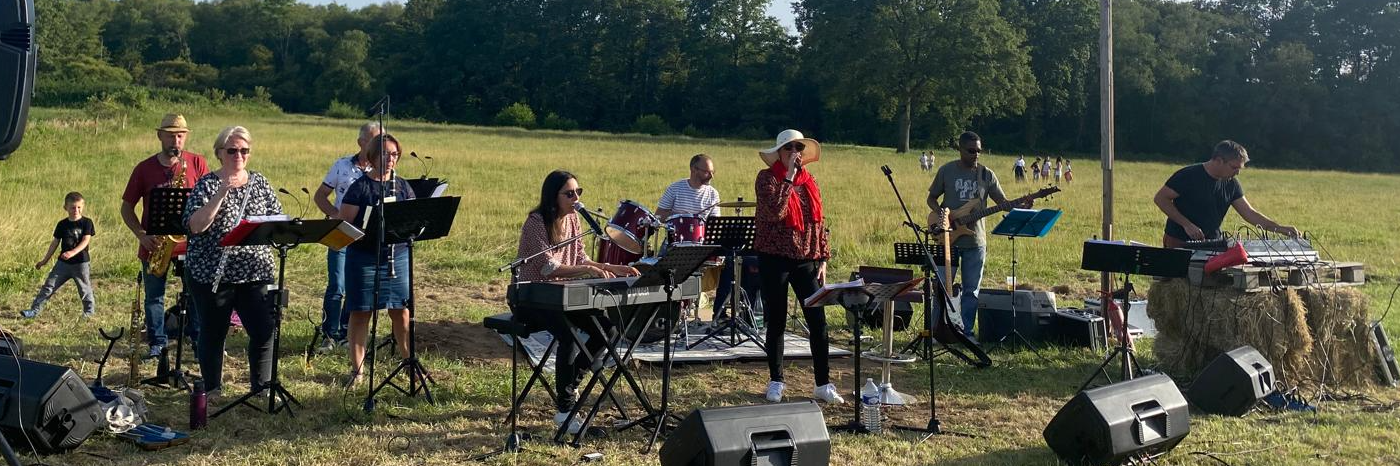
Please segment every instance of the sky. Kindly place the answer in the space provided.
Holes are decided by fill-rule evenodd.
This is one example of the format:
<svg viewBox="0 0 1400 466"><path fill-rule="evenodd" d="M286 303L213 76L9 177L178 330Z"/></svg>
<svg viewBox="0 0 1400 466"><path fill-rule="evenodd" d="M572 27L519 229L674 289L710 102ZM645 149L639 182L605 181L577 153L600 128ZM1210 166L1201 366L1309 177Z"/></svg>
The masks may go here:
<svg viewBox="0 0 1400 466"><path fill-rule="evenodd" d="M768 14L778 19L779 21L790 33L795 34L795 22L791 7L791 2L784 0L772 0L767 9ZM372 4L386 3L386 0L299 0L299 2L316 5L334 3L344 5L353 9ZM393 3L403 3L400 1L389 1Z"/></svg>

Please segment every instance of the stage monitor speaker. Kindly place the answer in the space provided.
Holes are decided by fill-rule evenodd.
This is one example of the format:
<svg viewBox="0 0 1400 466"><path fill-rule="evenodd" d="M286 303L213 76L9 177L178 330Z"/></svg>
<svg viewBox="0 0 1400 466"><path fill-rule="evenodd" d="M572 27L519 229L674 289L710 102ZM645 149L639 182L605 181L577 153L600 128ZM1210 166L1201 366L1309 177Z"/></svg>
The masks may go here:
<svg viewBox="0 0 1400 466"><path fill-rule="evenodd" d="M12 358L17 357L21 358L25 357L23 343L22 339L6 331L0 330L0 357Z"/></svg>
<svg viewBox="0 0 1400 466"><path fill-rule="evenodd" d="M0 161L19 147L25 127L34 83L37 59L34 30L34 0L17 0L0 7Z"/></svg>
<svg viewBox="0 0 1400 466"><path fill-rule="evenodd" d="M15 448L32 449L41 454L45 454L70 450L80 445L97 429L104 424L99 404L81 378L69 368L24 359L0 358L0 431Z"/></svg>
<svg viewBox="0 0 1400 466"><path fill-rule="evenodd" d="M1054 416L1043 432L1047 445L1065 462L1076 465L1117 465L1141 456L1156 456L1172 449L1190 433L1190 420L1187 402L1172 380L1165 375L1155 374L1080 392Z"/></svg>
<svg viewBox="0 0 1400 466"><path fill-rule="evenodd" d="M814 402L801 402L728 407L695 410L673 431L660 450L660 465L665 466L735 466L739 465L800 466L829 465L830 443L821 408Z"/></svg>
<svg viewBox="0 0 1400 466"><path fill-rule="evenodd" d="M1205 413L1233 416L1242 416L1251 410L1259 400L1273 392L1275 381L1271 364L1256 350L1249 346L1243 346L1219 355L1197 375L1190 388L1188 395L1190 403Z"/></svg>

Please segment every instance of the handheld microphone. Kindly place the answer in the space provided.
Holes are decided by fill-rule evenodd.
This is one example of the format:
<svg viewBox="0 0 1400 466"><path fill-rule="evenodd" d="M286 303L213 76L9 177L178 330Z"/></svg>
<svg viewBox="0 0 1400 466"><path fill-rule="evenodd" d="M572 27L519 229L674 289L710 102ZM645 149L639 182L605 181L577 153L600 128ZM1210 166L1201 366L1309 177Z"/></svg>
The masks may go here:
<svg viewBox="0 0 1400 466"><path fill-rule="evenodd" d="M608 237L600 226L587 210L583 203L579 201L575 201L574 206L575 209L582 218L586 221L590 228L597 237L601 239L608 240Z"/></svg>

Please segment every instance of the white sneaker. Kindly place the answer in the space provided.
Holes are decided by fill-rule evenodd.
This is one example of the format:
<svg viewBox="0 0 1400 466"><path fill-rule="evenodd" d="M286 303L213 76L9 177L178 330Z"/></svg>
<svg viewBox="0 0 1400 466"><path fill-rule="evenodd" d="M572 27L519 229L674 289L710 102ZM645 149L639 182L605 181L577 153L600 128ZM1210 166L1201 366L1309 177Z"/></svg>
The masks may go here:
<svg viewBox="0 0 1400 466"><path fill-rule="evenodd" d="M765 396L767 401L776 403L782 401L783 395L785 388L785 383L777 381L770 381L767 388Z"/></svg>
<svg viewBox="0 0 1400 466"><path fill-rule="evenodd" d="M828 384L818 387L814 391L814 397L827 403L844 404L845 400L840 395L835 385L829 382Z"/></svg>
<svg viewBox="0 0 1400 466"><path fill-rule="evenodd" d="M582 425L581 414L573 418L568 429L568 434L578 434L582 429ZM563 425L564 421L568 418L570 412L558 412L555 417L554 421L556 428Z"/></svg>

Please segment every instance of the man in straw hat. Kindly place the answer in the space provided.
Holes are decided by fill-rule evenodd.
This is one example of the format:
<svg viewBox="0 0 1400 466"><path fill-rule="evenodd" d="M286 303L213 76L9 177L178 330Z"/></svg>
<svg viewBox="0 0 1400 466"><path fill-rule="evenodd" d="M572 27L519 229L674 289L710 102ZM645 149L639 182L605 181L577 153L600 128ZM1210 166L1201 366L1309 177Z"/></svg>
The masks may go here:
<svg viewBox="0 0 1400 466"><path fill-rule="evenodd" d="M955 210L970 202L987 203L988 198L999 205L1007 200L995 174L989 167L979 163L980 154L983 150L981 137L969 130L958 137L959 158L940 167L930 187L926 201L929 208L936 212L944 208ZM953 261L959 262L962 279L960 306L964 333L971 338L978 305L978 296L986 252L985 221L980 219L967 227L975 233L958 238L952 245ZM944 275L954 273L946 264L941 271Z"/></svg>
<svg viewBox="0 0 1400 466"><path fill-rule="evenodd" d="M825 225L820 190L814 178L805 167L820 160L821 150L819 142L789 128L778 135L774 146L758 153L768 167L758 172L755 188L758 201L755 218L756 232L754 247L758 254L764 318L768 325L765 336L770 380L764 397L771 402L782 402L785 385L782 362L789 285L800 301L808 298L820 289L825 279L827 261L830 257L829 234ZM801 309L809 329L815 382L814 398L831 403L845 403L829 377L829 347L824 310L819 306Z"/></svg>
<svg viewBox="0 0 1400 466"><path fill-rule="evenodd" d="M171 113L165 115L156 130L156 135L161 145L161 150L137 164L131 174L122 196L121 215L126 226L139 242L138 256L143 266L144 306L147 341L149 345L148 358L158 357L167 344L164 326L166 277L144 273L148 269L151 252L157 245L158 236L147 234L151 215L149 195L154 188L175 187L177 173L183 178L181 185L188 189L210 171L202 155L184 150L189 132L184 115ZM194 339L199 325L199 314L190 309L186 314L188 322L183 325L184 331ZM138 217L134 207L139 201L142 205L142 214Z"/></svg>

